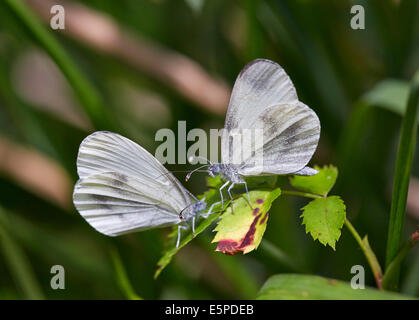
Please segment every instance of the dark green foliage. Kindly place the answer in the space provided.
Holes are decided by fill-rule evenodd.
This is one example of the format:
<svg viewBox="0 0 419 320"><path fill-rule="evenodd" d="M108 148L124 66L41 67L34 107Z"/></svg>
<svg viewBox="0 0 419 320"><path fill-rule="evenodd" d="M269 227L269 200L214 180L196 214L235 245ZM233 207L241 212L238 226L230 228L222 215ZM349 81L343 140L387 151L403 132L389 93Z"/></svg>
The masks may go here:
<svg viewBox="0 0 419 320"><path fill-rule="evenodd" d="M112 130L131 138L153 153L159 143L153 138L157 129L166 127L177 130L177 120L187 120L187 128L222 128L224 120L223 111L217 113L184 96L166 79L150 76L122 58L107 54L101 48L89 45L61 31L52 31L47 24L43 26L22 0L6 0L0 2L0 270L0 299L18 299L35 298L60 299L189 298L254 298L267 279L276 274L303 272L317 277L300 280L293 277L295 291L304 289L319 298L335 298L321 276L347 282L351 279L350 266L361 264L368 269L363 253L344 226L335 251L314 242L301 225L300 209L309 203L306 199L282 195L272 205L265 234L258 249L246 255L227 256L215 251L216 245L211 243L214 235L208 228L181 250L155 281L154 276L156 265L165 250L169 230L154 230L113 238L100 235L78 215L71 202L71 192L38 171L29 175L50 183L53 189L45 193L19 177L25 173L24 167L12 172L3 160L4 140L48 158L59 167L71 189L77 178L75 161L79 144L84 137L98 129ZM191 1L144 1L84 0L79 2L97 12L108 15L119 26L138 39L146 38L163 47L185 55L195 61L212 77L224 80L230 89L238 73L250 59L261 57L276 61L287 71L295 85L300 99L318 114L322 128L320 143L312 161L321 165L332 163L339 167L339 177L331 193L344 199L347 210L346 216L361 234L367 234L378 260L384 265L392 190L401 125L408 93L408 84L419 67L419 1L361 0L366 12L366 30L351 30L350 24L352 1L306 1L284 0L235 1L205 0L201 8L188 6ZM85 120L81 125L67 114L57 113L59 103L55 99L52 107L27 97L21 87L22 76L17 69L25 57L35 52L56 65L73 99L67 99L67 106ZM416 229L419 220L410 211L403 220L403 208L408 172L401 172L404 163L412 164L412 177L419 177L419 162L413 151L419 146L412 142L412 119L404 131L398 164L396 184L403 192L394 195L391 236L387 266L397 253L397 249ZM419 296L419 252L414 249L406 253L406 262L400 265L400 291L411 296ZM63 265L66 271L66 290L52 290L50 268L56 264ZM206 191L204 174L197 174L186 186L196 195ZM399 298L391 294L372 291L370 298ZM34 82L43 90L52 93L47 81L41 78ZM279 176L277 184L284 191L288 178ZM373 275L366 271L366 285L375 286ZM65 199L51 197L55 189L62 190ZM186 166L167 166L171 170L191 170ZM337 290L347 294L347 286L338 282ZM272 278L259 294L268 294L267 287L273 283ZM274 284L284 285L285 280L275 278ZM182 182L186 173L175 173ZM192 236L185 235L183 242L188 242Z"/></svg>

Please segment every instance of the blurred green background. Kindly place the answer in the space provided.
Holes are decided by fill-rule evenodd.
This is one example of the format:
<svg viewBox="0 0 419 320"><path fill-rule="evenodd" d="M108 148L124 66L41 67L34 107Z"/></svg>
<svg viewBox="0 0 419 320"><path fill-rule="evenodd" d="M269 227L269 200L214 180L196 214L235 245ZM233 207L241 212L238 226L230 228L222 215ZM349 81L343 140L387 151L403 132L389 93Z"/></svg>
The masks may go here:
<svg viewBox="0 0 419 320"><path fill-rule="evenodd" d="M111 239L93 230L76 212L71 201L72 188L77 178L76 161L78 147L83 138L95 130L106 129L120 133L139 143L152 153L159 143L154 141L155 131L167 127L177 131L177 120L187 120L187 128L222 128L231 88L238 73L249 60L261 57L277 61L291 77L301 100L317 112L322 126L321 140L311 164L335 164L339 169L338 185L331 191L345 199L348 217L362 235L366 234L380 261L384 263L393 176L402 115L408 93L408 82L419 67L419 0L371 0L367 1L319 0L258 1L184 0L112 0L60 1L38 0L17 1L7 0L0 4L0 298L99 299L126 298L117 277L112 252L117 252L136 293L146 299L252 298L269 275L285 272L305 272L349 281L351 266L358 264L365 265L367 285L374 286L374 280L360 249L345 227L335 251L312 240L301 225L299 208L307 201L282 196L270 211L270 219L261 248L247 255L227 256L216 253L210 230L184 248L157 280L153 280L156 263L162 253L168 230L153 230ZM406 237L414 231L419 221L419 160L415 156L407 208ZM419 252L416 247L409 255L401 271L401 292L419 296ZM66 30L52 30L49 25L51 5L59 3L65 7ZM66 273L66 290L51 290L51 266L63 265ZM359 3L365 8L365 30L352 30L350 8ZM205 190L205 175L198 174L185 186L196 195ZM188 170L190 166L167 166L172 170ZM298 268L291 267L281 255L286 255ZM282 254L272 254L272 246L280 249ZM21 2L31 11L19 11ZM177 173L178 178L183 182L185 173Z"/></svg>

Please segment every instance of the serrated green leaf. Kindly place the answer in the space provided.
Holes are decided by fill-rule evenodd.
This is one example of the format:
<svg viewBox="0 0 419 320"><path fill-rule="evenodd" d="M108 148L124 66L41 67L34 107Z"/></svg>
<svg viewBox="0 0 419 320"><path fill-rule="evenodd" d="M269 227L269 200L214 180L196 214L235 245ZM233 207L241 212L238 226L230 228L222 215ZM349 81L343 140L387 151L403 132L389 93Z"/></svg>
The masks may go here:
<svg viewBox="0 0 419 320"><path fill-rule="evenodd" d="M171 261L174 255L183 247L187 244L194 238L192 232L182 233L181 242L180 240L179 248L176 248L176 240L174 239L177 234L177 225L170 234L169 233L167 247L162 256L159 260L157 264L157 270L155 271L154 278L156 279L163 270ZM210 177L206 180L208 185L214 188L207 191L203 194L197 197L201 199L205 197L208 209L212 203L219 201L219 194L218 190L222 183L221 179L217 177L214 178ZM211 214L207 219L201 219L197 221L195 231L195 237L201 233L213 223L217 219L221 212ZM229 205L229 201L224 201L224 209ZM214 211L221 209L221 208L214 207Z"/></svg>
<svg viewBox="0 0 419 320"><path fill-rule="evenodd" d="M338 196L330 196L332 197L315 199L302 208L303 214L300 216L304 218L302 223L306 226L306 233L310 233L314 240L318 239L321 244L331 246L335 251L335 243L340 237L341 233L341 229L344 223L346 215L346 208L342 199Z"/></svg>
<svg viewBox="0 0 419 320"><path fill-rule="evenodd" d="M290 182L293 187L297 189L316 194L326 196L335 184L338 174L338 169L332 165L328 166L324 166L323 168L316 166L314 168L320 172L316 175L310 176L298 176L296 175L290 178Z"/></svg>
<svg viewBox="0 0 419 320"><path fill-rule="evenodd" d="M271 191L253 191L249 192L250 199L253 209L249 205L246 193L232 202L234 213L231 211L231 205L221 217L215 229L217 233L212 242L218 242L217 251L232 255L238 252L245 254L257 248L265 231L268 217L268 212L273 201L281 194L281 190L278 188Z"/></svg>
<svg viewBox="0 0 419 320"><path fill-rule="evenodd" d="M263 286L257 295L257 299L262 300L399 300L414 299L416 298L389 292L376 290L372 288L358 289L353 289L350 284L339 280L324 278L319 276L290 274L281 274L270 277Z"/></svg>

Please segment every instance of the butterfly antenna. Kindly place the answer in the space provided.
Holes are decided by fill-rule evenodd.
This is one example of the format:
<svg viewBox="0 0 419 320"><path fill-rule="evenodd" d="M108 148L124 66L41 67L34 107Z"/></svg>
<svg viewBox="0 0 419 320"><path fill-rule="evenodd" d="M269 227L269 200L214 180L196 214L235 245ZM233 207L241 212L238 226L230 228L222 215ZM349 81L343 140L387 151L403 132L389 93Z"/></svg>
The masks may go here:
<svg viewBox="0 0 419 320"><path fill-rule="evenodd" d="M201 159L205 161L209 164L212 165L213 163L211 161L204 157L200 156L190 156L188 159L189 162L191 162L196 159Z"/></svg>
<svg viewBox="0 0 419 320"><path fill-rule="evenodd" d="M193 173L205 167L206 167L210 166L207 164L205 165L204 165L193 170L189 172L188 173L185 179L185 181L188 181Z"/></svg>
<svg viewBox="0 0 419 320"><path fill-rule="evenodd" d="M154 178L155 179L157 179L163 176L168 175L171 173L188 173L191 171L185 170L178 170L172 171L168 170L168 172L162 174Z"/></svg>

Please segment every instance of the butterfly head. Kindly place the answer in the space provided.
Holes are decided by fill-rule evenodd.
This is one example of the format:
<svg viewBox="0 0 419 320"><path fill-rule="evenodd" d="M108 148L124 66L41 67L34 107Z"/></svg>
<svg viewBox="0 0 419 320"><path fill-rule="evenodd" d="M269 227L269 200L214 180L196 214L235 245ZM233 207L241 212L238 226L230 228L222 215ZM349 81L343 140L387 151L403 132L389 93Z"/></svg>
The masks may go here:
<svg viewBox="0 0 419 320"><path fill-rule="evenodd" d="M210 176L214 177L222 173L222 165L219 163L213 163L215 164L211 164L208 168L208 171L210 175Z"/></svg>
<svg viewBox="0 0 419 320"><path fill-rule="evenodd" d="M204 199L198 201L187 207L183 210L180 212L179 217L181 221L187 221L191 219L193 217L206 210L207 206L207 205L204 197Z"/></svg>

